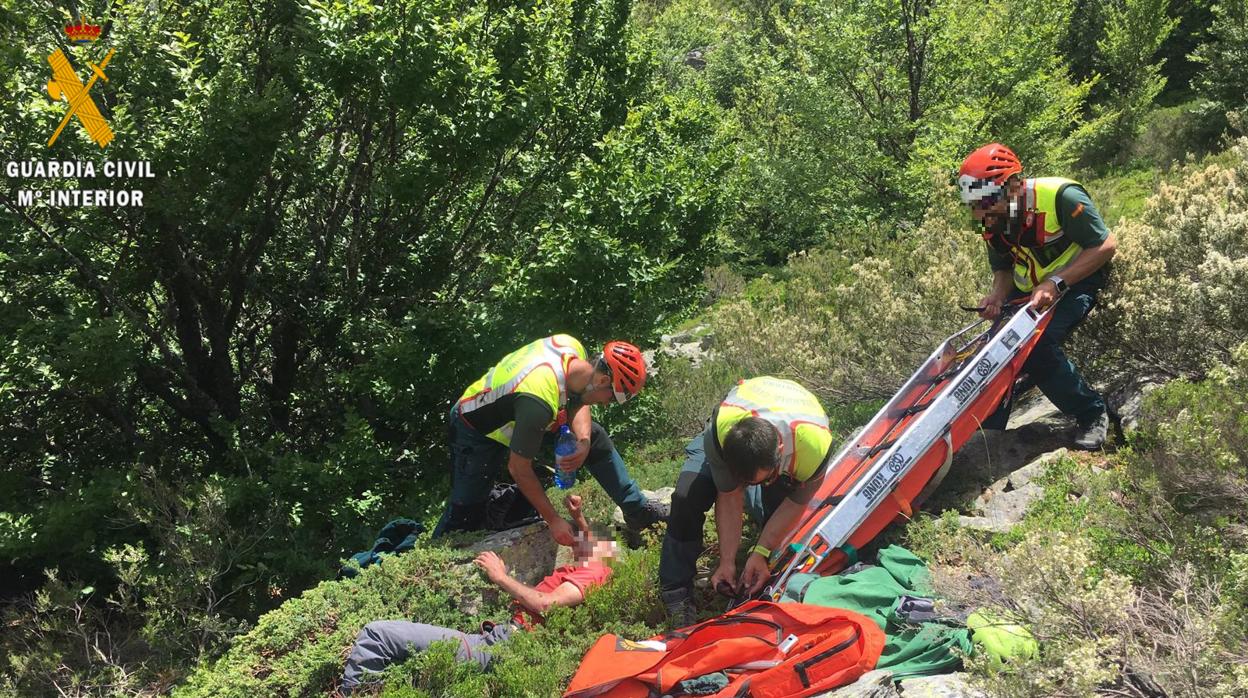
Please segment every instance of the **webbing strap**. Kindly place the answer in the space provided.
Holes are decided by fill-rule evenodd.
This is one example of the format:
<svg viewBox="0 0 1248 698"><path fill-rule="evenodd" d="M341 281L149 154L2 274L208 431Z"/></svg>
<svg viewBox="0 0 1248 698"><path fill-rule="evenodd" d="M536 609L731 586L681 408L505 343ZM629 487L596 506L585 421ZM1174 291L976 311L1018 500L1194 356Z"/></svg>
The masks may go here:
<svg viewBox="0 0 1248 698"><path fill-rule="evenodd" d="M846 566L851 566L857 563L859 559L858 556L858 549L847 542L837 548L840 550L846 555L848 561Z"/></svg>

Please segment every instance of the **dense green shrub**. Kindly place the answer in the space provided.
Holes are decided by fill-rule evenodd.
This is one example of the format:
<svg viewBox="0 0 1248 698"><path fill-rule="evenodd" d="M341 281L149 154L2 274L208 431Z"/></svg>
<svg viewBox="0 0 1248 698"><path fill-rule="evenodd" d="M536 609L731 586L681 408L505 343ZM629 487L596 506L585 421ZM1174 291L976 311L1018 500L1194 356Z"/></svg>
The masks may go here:
<svg viewBox="0 0 1248 698"><path fill-rule="evenodd" d="M1103 695L1106 690L1131 690L1129 674L1152 679L1172 696L1239 696L1248 686L1242 667L1248 656L1248 635L1243 622L1248 605L1243 576L1248 528L1248 469L1248 403L1248 345L1240 344L1228 364L1214 366L1204 382L1173 381L1146 397L1139 431L1133 434L1128 447L1109 459L1088 455L1054 460L1045 473L1031 481L1044 486L1044 496L1031 505L1022 523L1009 533L985 541L958 527L956 516L921 519L907 529L910 542L934 560L937 587L950 598L973 606L988 605L1028 626L1041 641L1041 655L1003 671L984 659L974 659L970 667L1000 696ZM1000 594L991 585L966 583L977 574L988 574L1001 583Z"/></svg>
<svg viewBox="0 0 1248 698"><path fill-rule="evenodd" d="M47 55L63 44L68 11L52 5L0 9L6 96L0 104L0 148L12 159L151 160L156 178L127 184L145 189L144 209L16 207L16 188L103 187L103 182L14 181L0 196L0 413L0 513L0 575L6 596L40 586L46 569L104 592L120 578L105 551L131 548L145 553L142 602L127 609L149 614L149 634L181 647L183 664L214 650L229 628L323 577L394 514L428 518L446 495L444 427L448 401L508 350L551 331L569 331L592 346L615 337L645 343L701 295L697 285L719 217L723 135L712 105L651 92L649 57L633 40L627 0L364 2L198 0L173 6L121 2L88 17L108 26L99 47L67 49L78 66L116 48L108 79L93 92L118 133L104 156L72 126L49 151L45 142L65 108L46 99ZM212 517L199 505L212 489Z"/></svg>
<svg viewBox="0 0 1248 698"><path fill-rule="evenodd" d="M1215 517L1241 518L1248 521L1248 449L1248 343L1241 344L1232 352L1231 363L1214 369L1207 380L1197 383L1178 381L1150 394L1146 400L1143 417L1148 425L1139 437L1139 452L1135 458L1138 466L1153 474L1169 499L1185 513L1213 513Z"/></svg>
<svg viewBox="0 0 1248 698"><path fill-rule="evenodd" d="M423 547L367 569L354 580L323 583L263 617L254 630L239 638L220 660L202 666L174 695L183 697L276 695L313 696L328 694L341 674L344 658L358 631L370 620L407 618L473 632L481 619L501 619L507 612L497 592L490 586L462 555L439 547ZM534 632L519 633L497 648L489 672L455 662L447 647L418 656L388 671L384 695L481 696L555 696L561 692L590 644L606 631L633 637L653 636L662 613L653 586L657 568L658 546L653 538L646 547L617 559L610 583L590 593L584 605L552 611ZM457 604L463 599L481 608L477 616L466 615Z"/></svg>
<svg viewBox="0 0 1248 698"><path fill-rule="evenodd" d="M1118 378L1150 373L1199 376L1218 363L1230 361L1231 351L1248 332L1248 300L1242 291L1248 280L1248 142L1242 141L1216 163L1186 167L1174 183L1163 183L1138 219L1122 220L1115 231L1121 243L1113 265L1111 286L1100 307L1076 337L1093 347L1083 352L1096 357L1102 374Z"/></svg>
<svg viewBox="0 0 1248 698"><path fill-rule="evenodd" d="M1066 32L1072 3L1067 0L1043 5L1016 1L942 0L934 2L876 2L716 3L697 1L641 4L635 14L662 66L662 86L721 107L727 131L733 135L736 157L722 184L729 205L722 227L722 251L738 264L752 268L782 264L790 254L819 247L869 244L901 236L899 225L921 221L933 170L946 174L970 149L988 140L1005 139L1036 169L1062 166L1073 158L1067 138L1082 127L1081 109L1092 83L1073 80L1056 44ZM686 53L700 50L698 67L687 64Z"/></svg>
<svg viewBox="0 0 1248 698"><path fill-rule="evenodd" d="M1162 73L1163 61L1154 61L1154 57L1178 22L1168 15L1170 3L1166 0L1113 0L1097 10L1104 19L1103 33L1096 42L1098 65L1106 72L1099 91L1094 91L1093 122L1095 126L1081 143L1083 162L1101 167L1133 140L1155 100L1165 86L1166 80Z"/></svg>
<svg viewBox="0 0 1248 698"><path fill-rule="evenodd" d="M852 405L889 396L947 334L974 319L957 305L974 303L987 288L989 277L981 240L974 234L963 211L945 198L919 229L894 242L876 244L869 255L858 260L828 249L793 257L781 277L765 276L753 281L740 298L720 303L708 313L715 340L715 358L699 369L676 369L663 393L668 396L675 427L692 430L736 379L759 375L776 375L796 379L830 404Z"/></svg>

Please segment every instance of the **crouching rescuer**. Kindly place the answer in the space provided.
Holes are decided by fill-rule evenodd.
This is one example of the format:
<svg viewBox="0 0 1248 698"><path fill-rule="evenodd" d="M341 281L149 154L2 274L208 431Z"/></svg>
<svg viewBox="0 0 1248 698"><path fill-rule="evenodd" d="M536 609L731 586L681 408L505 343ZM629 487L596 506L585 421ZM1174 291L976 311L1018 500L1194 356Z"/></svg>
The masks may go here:
<svg viewBox="0 0 1248 698"><path fill-rule="evenodd" d="M604 428L592 420L589 405L626 402L643 388L647 369L639 348L624 341L607 342L601 354L590 359L580 341L564 333L532 342L509 354L466 390L450 411L448 427L452 465L452 484L448 505L434 532L434 538L454 530L477 530L483 526L490 489L499 479L503 464L525 497L547 523L557 544L573 545L573 532L569 524L558 516L533 468L533 459L544 444L553 447L556 428L567 423L577 440L577 452L563 459L560 466L573 469L584 467L623 510L628 527L637 532L667 517L666 507L645 498Z"/></svg>
<svg viewBox="0 0 1248 698"><path fill-rule="evenodd" d="M770 578L768 560L772 549L793 529L814 492L820 487L832 444L827 417L816 397L796 382L771 377L759 377L739 382L715 409L704 432L686 446L686 458L675 487L668 527L662 546L659 574L661 596L674 625L686 626L697 620L692 590L697 560L703 549L702 533L706 512L714 505L721 561L710 579L713 587L732 596L756 594ZM752 547L739 579L736 572L736 559L741 543L744 514L747 510L763 527L757 544Z"/></svg>
<svg viewBox="0 0 1248 698"><path fill-rule="evenodd" d="M1104 398L1089 386L1062 349L1063 341L1090 312L1107 280L1107 264L1116 252L1116 241L1082 186L1073 180L1057 177L1022 178L1023 166L1013 151L1000 143L990 143L971 153L962 163L958 180L961 198L982 228L993 279L991 292L981 300L981 316L992 320L1000 315L1003 304L1028 296L1029 305L1044 309L1056 302L1049 325L1023 365L1022 372L1059 410L1075 419L1078 428L1073 445L1086 451L1100 448L1106 440L1109 420ZM1003 428L1009 415L1009 403L983 423L985 428Z"/></svg>

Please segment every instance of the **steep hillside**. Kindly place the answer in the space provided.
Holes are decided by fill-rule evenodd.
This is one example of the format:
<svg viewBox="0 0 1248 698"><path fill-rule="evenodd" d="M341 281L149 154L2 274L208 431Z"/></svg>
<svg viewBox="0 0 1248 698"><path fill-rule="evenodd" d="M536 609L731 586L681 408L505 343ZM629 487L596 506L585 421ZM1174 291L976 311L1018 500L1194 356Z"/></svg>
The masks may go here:
<svg viewBox="0 0 1248 698"><path fill-rule="evenodd" d="M1248 313L1235 312L1248 271L1248 141L1205 164L1184 169L1152 195L1141 216L1118 225L1123 250L1107 302L1083 331L1081 349L1105 379L1125 387L1113 397L1126 419L1127 439L1108 454L1076 455L1057 449L1069 436L1067 422L1049 411L1020 409L1008 431L968 443L926 514L885 536L908 543L930 560L944 596L965 604L991 607L1024 623L1041 640L1042 654L1005 672L973 657L968 668L994 696L1145 695L1152 685L1173 696L1237 696L1248 690L1248 640L1242 622L1248 613L1248 517L1248 345L1231 341L1248 335ZM836 283L821 282L835 256L796 258L784 279L759 283L712 311L713 349L696 372L675 358L662 367L656 401L670 407L679 399L687 417L668 410L673 425L694 423L696 401L717 395L721 378L767 370L802 374L795 361L827 361L810 366L833 405L843 395L883 390L924 343L916 335L887 333L909 321L934 332L957 315L937 311L972 292L974 281L953 288L929 281L947 276L941 264L976 264L977 245L961 245L911 246L909 255L869 258L841 270ZM469 630L502 610L494 596L475 602L485 586L455 549L425 545L351 581L324 583L266 616L220 660L202 668L178 691L178 695L319 695L332 689L345 651L362 623L379 618L414 618ZM446 651L416 658L390 672L386 695L404 695L414 681L414 695L558 695L591 641L605 631L643 638L664 627L654 585L658 541L652 536L641 549L625 554L613 582L579 608L557 611L546 625L507 644L490 673L455 665ZM668 438L628 450L633 469L646 487L669 485L679 464L679 440ZM579 484L597 518L608 516L607 500L596 487ZM870 333L860 319L856 298L877 299ZM1140 375L1172 381L1141 399ZM799 336L824 342L816 352L792 352ZM833 410L847 425L869 413L869 408ZM925 233L953 235L948 223L934 216ZM879 301L896 318L896 323L880 323ZM989 587L965 585L968 577L997 580ZM849 360L874 353L888 362ZM708 594L703 607L710 614L718 604Z"/></svg>

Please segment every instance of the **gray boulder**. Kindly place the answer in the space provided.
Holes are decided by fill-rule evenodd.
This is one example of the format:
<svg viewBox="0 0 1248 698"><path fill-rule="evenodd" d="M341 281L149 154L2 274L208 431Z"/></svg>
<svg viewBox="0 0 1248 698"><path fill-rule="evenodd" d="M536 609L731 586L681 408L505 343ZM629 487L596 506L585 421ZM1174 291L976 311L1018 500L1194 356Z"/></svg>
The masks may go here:
<svg viewBox="0 0 1248 698"><path fill-rule="evenodd" d="M706 66L706 54L710 49L709 45L693 49L687 52L683 58L683 64L699 71L703 70Z"/></svg>
<svg viewBox="0 0 1248 698"><path fill-rule="evenodd" d="M1144 399L1147 394L1164 385L1167 379L1163 377L1150 375L1137 377L1120 388L1106 395L1106 400L1111 410L1117 413L1122 431L1126 433L1133 431L1138 428Z"/></svg>
<svg viewBox="0 0 1248 698"><path fill-rule="evenodd" d="M714 344L714 337L705 325L699 325L688 330L673 334L661 335L658 353L667 358L675 358L688 360L695 368L711 355L711 348Z"/></svg>
<svg viewBox="0 0 1248 698"><path fill-rule="evenodd" d="M534 585L554 569L559 546L554 542L544 521L526 526L494 533L470 546L469 551L474 555L487 550L495 551L503 560L515 578L528 585Z"/></svg>
<svg viewBox="0 0 1248 698"><path fill-rule="evenodd" d="M461 546L474 556L485 551L492 551L499 555L512 575L518 580L528 585L534 585L551 572L556 565L557 557L560 548L551 537L547 526L543 521L531 525L493 533L469 545ZM452 601L461 613L471 616L479 615L483 602L497 600L501 593L498 589L490 587L480 596L473 594L455 595ZM473 564L468 561L461 568L473 574Z"/></svg>
<svg viewBox="0 0 1248 698"><path fill-rule="evenodd" d="M1002 493L985 501L977 500L977 505L983 508L974 516L959 516L959 522L963 527L997 533L1009 532L1022 519L1031 503L1043 497L1044 489L1036 484L1030 483L1022 488Z"/></svg>
<svg viewBox="0 0 1248 698"><path fill-rule="evenodd" d="M959 672L951 674L908 679L901 681L899 687L902 698L989 698L988 694L970 683L968 674Z"/></svg>
<svg viewBox="0 0 1248 698"><path fill-rule="evenodd" d="M900 694L894 685L892 671L877 669L864 674L859 680L854 683L823 694L819 694L814 698L900 698Z"/></svg>
<svg viewBox="0 0 1248 698"><path fill-rule="evenodd" d="M1011 476L1044 454L1061 449L1070 443L1070 422L1039 391L1031 391L1022 396L1015 406L1005 430L980 430L973 435L955 455L950 469L940 489L925 503L924 508L931 511L963 507L987 488ZM1022 482L1015 487L1023 489ZM1044 466L1037 466L1041 472Z"/></svg>
<svg viewBox="0 0 1248 698"><path fill-rule="evenodd" d="M1069 449L1061 448L1044 454L1022 467L997 480L980 494L971 505L972 516L962 516L959 520L963 527L995 533L1006 533L1023 518L1028 507L1035 501L1043 497L1044 489L1032 479L1042 474L1054 462L1068 455Z"/></svg>

